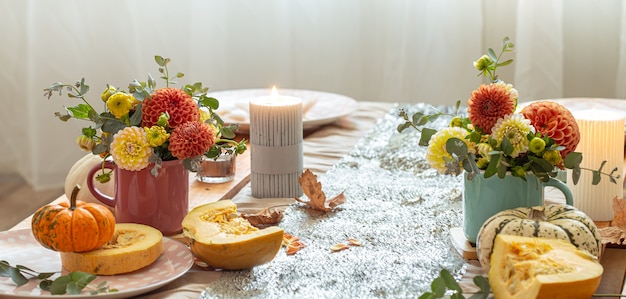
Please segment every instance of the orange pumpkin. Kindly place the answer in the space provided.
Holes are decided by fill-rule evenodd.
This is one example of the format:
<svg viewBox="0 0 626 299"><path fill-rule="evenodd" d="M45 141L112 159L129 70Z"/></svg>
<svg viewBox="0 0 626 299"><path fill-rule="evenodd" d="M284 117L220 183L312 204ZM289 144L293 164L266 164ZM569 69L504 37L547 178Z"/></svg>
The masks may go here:
<svg viewBox="0 0 626 299"><path fill-rule="evenodd" d="M77 197L80 187L76 186L71 194L69 202L53 203L42 207L37 210L33 216L31 224L32 233L37 241L43 246L52 250L63 252L81 252L90 251L98 248L108 242L114 234L115 228L115 217L107 208L100 204L77 201Z"/></svg>

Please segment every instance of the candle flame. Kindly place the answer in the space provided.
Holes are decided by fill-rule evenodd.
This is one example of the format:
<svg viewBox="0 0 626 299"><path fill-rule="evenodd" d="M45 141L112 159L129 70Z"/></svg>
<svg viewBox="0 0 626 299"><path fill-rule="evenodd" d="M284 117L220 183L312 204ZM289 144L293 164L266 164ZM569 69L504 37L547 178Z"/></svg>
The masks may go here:
<svg viewBox="0 0 626 299"><path fill-rule="evenodd" d="M272 88L271 95L274 99L275 98L279 95L278 94L276 86L274 86Z"/></svg>

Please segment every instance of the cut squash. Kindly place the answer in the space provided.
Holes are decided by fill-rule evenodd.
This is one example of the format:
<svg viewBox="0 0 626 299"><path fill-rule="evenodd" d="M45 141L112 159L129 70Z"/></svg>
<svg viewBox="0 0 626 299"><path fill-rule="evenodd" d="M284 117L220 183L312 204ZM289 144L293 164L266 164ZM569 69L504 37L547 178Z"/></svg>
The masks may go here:
<svg viewBox="0 0 626 299"><path fill-rule="evenodd" d="M63 268L69 271L81 271L98 275L113 275L131 272L145 267L153 263L163 252L163 237L160 231L147 225L127 223L117 223L115 229L115 233L109 242L97 249L92 251L80 253L68 252L61 252L61 260Z"/></svg>
<svg viewBox="0 0 626 299"><path fill-rule="evenodd" d="M495 297L499 299L560 298L566 299L591 298L598 286L603 272L603 268L594 256L578 249L568 242L562 240L505 235L496 235L489 273L489 282Z"/></svg>
<svg viewBox="0 0 626 299"><path fill-rule="evenodd" d="M218 269L233 270L246 269L269 262L275 257L281 246L283 235L283 229L275 226L259 229L253 226L245 219L236 214L236 205L229 199L203 205L195 208L187 214L182 223L184 235L188 241L191 251L199 258L211 266Z"/></svg>

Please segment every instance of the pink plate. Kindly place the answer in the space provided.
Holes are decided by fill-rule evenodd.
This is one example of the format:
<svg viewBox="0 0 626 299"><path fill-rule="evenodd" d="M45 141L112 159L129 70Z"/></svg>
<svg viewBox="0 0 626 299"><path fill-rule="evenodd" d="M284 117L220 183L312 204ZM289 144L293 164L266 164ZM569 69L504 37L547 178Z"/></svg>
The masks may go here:
<svg viewBox="0 0 626 299"><path fill-rule="evenodd" d="M185 245L177 241L164 237L164 252L154 263L147 267L130 273L111 276L100 276L91 283L96 286L99 282L106 281L109 287L119 289L115 292L91 295L86 291L79 295L53 295L38 288L38 280L33 279L23 286L17 287L9 277L0 277L0 298L7 298L126 298L149 292L167 284L181 276L189 270L193 264L193 256ZM0 259L8 262L13 266L22 265L39 272L56 272L62 269L59 253L42 247L34 238L29 228L20 230L0 232Z"/></svg>

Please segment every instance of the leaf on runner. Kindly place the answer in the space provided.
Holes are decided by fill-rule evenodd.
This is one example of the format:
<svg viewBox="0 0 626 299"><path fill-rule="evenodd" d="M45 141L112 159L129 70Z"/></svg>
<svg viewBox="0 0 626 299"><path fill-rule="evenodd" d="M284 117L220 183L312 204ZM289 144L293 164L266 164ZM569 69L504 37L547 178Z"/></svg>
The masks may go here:
<svg viewBox="0 0 626 299"><path fill-rule="evenodd" d="M287 233L284 233L282 242L282 246L286 247L286 254L288 255L292 255L296 254L299 250L306 247L306 245L300 241L299 237L291 235Z"/></svg>
<svg viewBox="0 0 626 299"><path fill-rule="evenodd" d="M308 197L309 201L305 201L299 198L295 198L298 202L304 203L313 209L326 212L331 211L335 207L345 202L345 197L343 192L338 195L327 200L325 194L322 190L322 184L317 180L317 176L308 169L307 168L299 178L299 182L304 194Z"/></svg>
<svg viewBox="0 0 626 299"><path fill-rule="evenodd" d="M247 220L253 226L261 228L269 226L277 225L281 221L283 217L283 212L277 209L271 207L267 207L257 213L253 214L241 214L241 217Z"/></svg>

